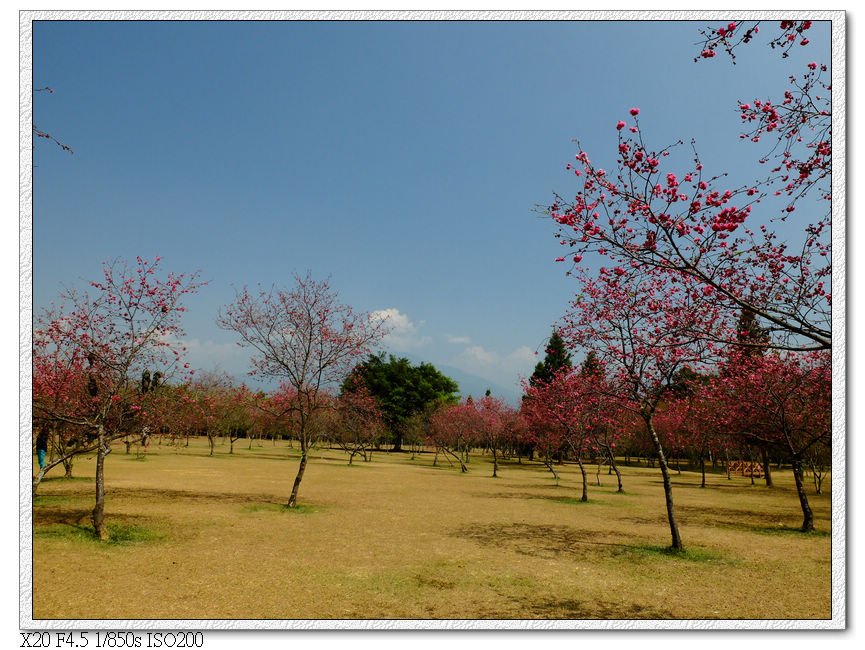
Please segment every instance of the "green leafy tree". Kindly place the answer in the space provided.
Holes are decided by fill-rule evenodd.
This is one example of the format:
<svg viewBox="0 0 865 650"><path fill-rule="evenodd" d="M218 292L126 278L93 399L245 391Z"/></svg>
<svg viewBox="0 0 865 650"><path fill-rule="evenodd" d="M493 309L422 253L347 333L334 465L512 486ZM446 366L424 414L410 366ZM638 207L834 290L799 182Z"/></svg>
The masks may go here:
<svg viewBox="0 0 865 650"><path fill-rule="evenodd" d="M430 363L422 363L416 366L407 359L381 353L377 355L370 355L368 359L356 367L342 385L343 392L353 392L363 385L376 400L386 426L391 433L394 445L393 451L400 451L412 418L436 405L457 403L459 386L455 381L443 374Z"/></svg>
<svg viewBox="0 0 865 650"><path fill-rule="evenodd" d="M543 361L537 364L532 375L529 380L529 384L534 387L543 384L549 383L553 377L563 369L569 369L573 367L571 356L566 347L558 331L554 330L549 340L546 350L546 355Z"/></svg>

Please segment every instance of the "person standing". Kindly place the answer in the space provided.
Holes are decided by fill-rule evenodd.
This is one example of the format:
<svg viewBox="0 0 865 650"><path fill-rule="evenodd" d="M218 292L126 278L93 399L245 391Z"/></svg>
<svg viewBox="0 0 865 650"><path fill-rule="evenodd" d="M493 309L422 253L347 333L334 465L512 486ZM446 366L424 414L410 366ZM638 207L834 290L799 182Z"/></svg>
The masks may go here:
<svg viewBox="0 0 865 650"><path fill-rule="evenodd" d="M36 439L36 446L37 458L40 469L45 469L45 462L48 446L48 431L47 427L42 427Z"/></svg>

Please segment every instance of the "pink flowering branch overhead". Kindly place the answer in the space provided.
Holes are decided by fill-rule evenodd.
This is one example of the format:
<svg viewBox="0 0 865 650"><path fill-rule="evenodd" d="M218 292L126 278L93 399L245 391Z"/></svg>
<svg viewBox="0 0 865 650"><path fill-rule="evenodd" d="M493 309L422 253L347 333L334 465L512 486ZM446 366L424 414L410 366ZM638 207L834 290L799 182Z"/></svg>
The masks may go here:
<svg viewBox="0 0 865 650"><path fill-rule="evenodd" d="M610 171L592 162L587 151L580 148L573 163L566 165L580 184L573 198L559 197L545 210L558 226L556 237L571 251L557 260L580 265L588 253L608 259L616 269L646 266L663 272L670 279L687 276L706 299L729 313L751 310L770 334L772 347L796 350L831 349L831 86L826 79L827 65L810 62L799 75L791 75L782 100L759 98L739 101L737 107L744 129L740 138L762 148L755 153L756 167L764 170L752 181L732 184L726 172L708 172L692 141L690 161L680 154L683 141L658 149L645 140L638 107L614 124L618 142L614 167ZM736 34L740 44L751 39L739 24L730 23L715 32L712 51ZM784 22L782 32L807 30L811 25Z"/></svg>

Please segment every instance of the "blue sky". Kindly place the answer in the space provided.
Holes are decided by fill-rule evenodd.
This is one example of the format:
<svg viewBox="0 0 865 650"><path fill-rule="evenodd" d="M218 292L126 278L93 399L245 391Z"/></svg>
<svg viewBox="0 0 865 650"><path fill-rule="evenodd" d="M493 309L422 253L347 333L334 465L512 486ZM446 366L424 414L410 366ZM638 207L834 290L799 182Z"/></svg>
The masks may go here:
<svg viewBox="0 0 865 650"><path fill-rule="evenodd" d="M762 150L740 140L736 100L781 96L787 74L802 72L807 61L829 62L828 25L816 24L809 35L811 44L783 62L762 40L741 51L736 67L724 58L694 64L700 22L80 22L39 22L34 29L34 87L51 86L56 92L35 96L34 122L74 148L74 156L39 141L34 154L34 308L54 299L62 286L96 278L105 259L162 256L166 268L180 272L199 271L208 283L190 302L186 324L190 360L197 368L218 367L240 376L247 370L245 356L215 324L216 311L243 285L289 285L294 272L330 278L343 301L362 311L390 310L395 328L387 349L480 376L506 391L514 391L520 374L529 375L553 323L564 313L575 288L555 259L561 252L550 225L532 209L575 187L564 167L576 154L575 137L595 160L614 160L617 122L633 106L640 106L642 131L656 147L693 136L709 172L731 170L745 180Z"/></svg>

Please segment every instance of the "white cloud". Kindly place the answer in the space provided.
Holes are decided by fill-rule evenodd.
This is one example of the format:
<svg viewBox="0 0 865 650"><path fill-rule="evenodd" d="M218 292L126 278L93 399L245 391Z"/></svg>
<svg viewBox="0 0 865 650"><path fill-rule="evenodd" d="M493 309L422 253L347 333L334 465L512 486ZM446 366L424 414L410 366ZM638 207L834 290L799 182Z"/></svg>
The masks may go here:
<svg viewBox="0 0 865 650"><path fill-rule="evenodd" d="M527 346L521 346L507 352L501 353L494 350L490 350L480 345L474 345L465 348L455 362L456 366L467 372L489 380L503 386L517 386L521 377L526 377L530 374L537 359L535 352Z"/></svg>
<svg viewBox="0 0 865 650"><path fill-rule="evenodd" d="M198 370L211 370L215 368L223 368L232 372L245 372L249 370L248 355L233 340L218 344L216 341L193 338L179 341L186 349L185 360L194 368Z"/></svg>
<svg viewBox="0 0 865 650"><path fill-rule="evenodd" d="M527 346L522 346L512 351L508 356L508 359L516 365L534 364L536 357L535 351Z"/></svg>
<svg viewBox="0 0 865 650"><path fill-rule="evenodd" d="M471 361L487 366L494 364L498 361L498 356L493 352L487 350L481 346L478 345L474 346L470 346L463 351L462 356Z"/></svg>
<svg viewBox="0 0 865 650"><path fill-rule="evenodd" d="M447 343L458 344L467 344L471 342L471 338L467 336L459 336L447 335Z"/></svg>
<svg viewBox="0 0 865 650"><path fill-rule="evenodd" d="M397 308L388 308L372 312L372 317L376 319L385 320L389 332L383 341L385 346L396 351L407 351L423 347L431 342L431 337L422 335L421 330L425 322L413 323L407 315L402 313Z"/></svg>

